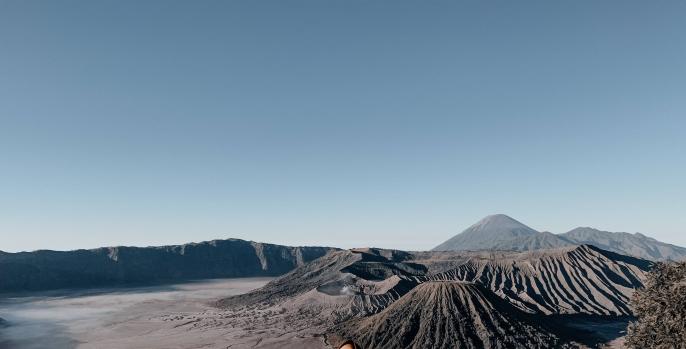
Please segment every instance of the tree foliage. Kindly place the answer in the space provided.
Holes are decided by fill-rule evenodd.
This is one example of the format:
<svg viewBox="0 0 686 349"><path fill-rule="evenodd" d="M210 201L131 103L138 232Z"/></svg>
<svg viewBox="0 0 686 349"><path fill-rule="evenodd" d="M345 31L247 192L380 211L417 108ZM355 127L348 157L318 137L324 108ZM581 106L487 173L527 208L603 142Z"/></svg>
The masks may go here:
<svg viewBox="0 0 686 349"><path fill-rule="evenodd" d="M626 345L630 348L686 348L686 261L684 262L657 263L650 272L643 288L635 292L632 301L637 321L631 323L628 329Z"/></svg>

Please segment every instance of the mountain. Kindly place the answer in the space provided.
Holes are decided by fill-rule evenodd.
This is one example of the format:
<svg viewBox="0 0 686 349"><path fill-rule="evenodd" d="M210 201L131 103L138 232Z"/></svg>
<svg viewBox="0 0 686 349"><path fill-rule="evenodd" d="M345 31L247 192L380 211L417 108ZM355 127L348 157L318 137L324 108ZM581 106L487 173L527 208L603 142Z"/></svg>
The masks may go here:
<svg viewBox="0 0 686 349"><path fill-rule="evenodd" d="M411 278L426 275L426 266L406 261L413 257L410 253L393 250L367 249L333 251L322 257L294 270L283 276L274 280L258 290L218 301L217 305L222 308L235 308L247 305L256 305L273 306L286 303L296 310L321 302L326 308L331 300L339 314L328 314L336 317L355 314L368 314L373 313L386 306L416 285L416 281Z"/></svg>
<svg viewBox="0 0 686 349"><path fill-rule="evenodd" d="M534 317L514 307L509 303L499 298L492 292L477 284L458 282L428 282L418 286L379 313L359 320L350 321L332 330L333 335L342 338L354 338L362 348L408 348L413 349L434 348L438 349L461 348L541 348L560 347L560 338L541 325Z"/></svg>
<svg viewBox="0 0 686 349"><path fill-rule="evenodd" d="M641 234L615 233L603 231L591 228L578 228L563 234L555 234L548 232L538 232L519 222L505 215L498 214L486 217L454 237L435 247L432 251L458 251L481 250L530 251L542 249L586 244L595 246L605 250L655 261L662 260L681 260L686 259L686 248L664 243Z"/></svg>
<svg viewBox="0 0 686 349"><path fill-rule="evenodd" d="M245 304L275 305L287 300L292 304L311 305L320 303L326 305L329 300L335 300L338 310L359 314L375 313L421 283L435 281L457 281L477 283L489 289L523 311L551 314L630 315L629 299L634 289L640 287L646 273L652 265L649 261L618 254L587 245L582 245L528 252L457 251L453 252L409 252L396 251L392 254L385 254L379 249L359 249L334 251L275 280L258 290L219 301L219 307L234 307Z"/></svg>
<svg viewBox="0 0 686 349"><path fill-rule="evenodd" d="M619 233L603 231L587 227L580 227L560 235L562 237L577 244L590 244L606 250L652 260L681 260L686 259L686 248L664 243L639 233L632 234L619 232Z"/></svg>
<svg viewBox="0 0 686 349"><path fill-rule="evenodd" d="M494 245L504 244L515 239L523 238L538 234L537 231L523 224L504 214L494 214L486 217L457 235L434 248L435 251L461 250L475 250L492 249Z"/></svg>
<svg viewBox="0 0 686 349"><path fill-rule="evenodd" d="M524 251L529 251L543 249L554 248L575 245L575 243L564 237L548 232L542 232L520 237L503 241L493 244L492 249L497 250Z"/></svg>
<svg viewBox="0 0 686 349"><path fill-rule="evenodd" d="M583 245L524 252L488 251L446 251L408 252L370 248L333 251L274 280L260 289L244 294L223 299L216 303L231 321L245 323L248 328L263 328L278 335L286 331L289 335L318 336L325 334L331 344L343 338L359 340L363 347L403 348L442 347L472 347L517 348L527 346L536 348L561 347L556 341L564 339L567 332L581 338L581 330L570 328L589 318L596 322L587 336L598 343L607 339L597 339L612 326L619 328L625 325L632 313L630 299L635 289L641 287L652 262L602 250L594 246ZM546 325L555 322L555 328Z"/></svg>
<svg viewBox="0 0 686 349"><path fill-rule="evenodd" d="M189 244L155 247L109 247L86 250L64 251L41 250L32 252L8 253L0 251L0 292L32 291L68 288L119 286L130 284L158 283L194 279L232 277L278 276L319 257L335 249L326 247L292 247L254 242L235 239L228 239Z"/></svg>
<svg viewBox="0 0 686 349"><path fill-rule="evenodd" d="M463 281L479 283L524 311L546 314L578 314L624 316L631 315L630 297L635 289L641 287L645 275L652 265L649 261L606 251L590 245L582 245L550 249L515 253L473 252L469 259L456 265L455 262L447 263L434 252L417 253L415 261L427 266L430 280L441 281ZM449 252L442 252L447 254L446 259L455 261Z"/></svg>

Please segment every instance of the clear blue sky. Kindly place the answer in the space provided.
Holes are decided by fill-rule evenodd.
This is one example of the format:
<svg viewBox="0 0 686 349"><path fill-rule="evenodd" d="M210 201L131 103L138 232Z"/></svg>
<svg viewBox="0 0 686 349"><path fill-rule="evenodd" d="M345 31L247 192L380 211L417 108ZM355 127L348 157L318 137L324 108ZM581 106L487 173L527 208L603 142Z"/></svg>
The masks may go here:
<svg viewBox="0 0 686 349"><path fill-rule="evenodd" d="M539 230L563 232L582 225L613 231L643 232L666 242L686 244L686 1L329 1L96 1L61 1L1 0L0 5L0 250L67 249L108 245L153 245L231 237L286 244L317 244L347 247L368 245L407 249L429 249L488 214L505 213Z"/></svg>

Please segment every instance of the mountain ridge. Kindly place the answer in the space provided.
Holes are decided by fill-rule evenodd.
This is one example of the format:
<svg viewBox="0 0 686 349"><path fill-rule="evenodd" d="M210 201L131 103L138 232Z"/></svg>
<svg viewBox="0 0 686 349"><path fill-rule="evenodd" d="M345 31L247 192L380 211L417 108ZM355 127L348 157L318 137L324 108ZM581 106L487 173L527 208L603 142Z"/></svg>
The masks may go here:
<svg viewBox="0 0 686 349"><path fill-rule="evenodd" d="M0 253L0 292L38 291L55 289L121 286L132 284L161 283L195 279L235 277L278 276L336 249L328 247L295 247L262 243L237 239L224 239L178 245L143 247L118 246L68 251L36 250L32 252Z"/></svg>
<svg viewBox="0 0 686 349"><path fill-rule="evenodd" d="M610 232L588 227L580 227L559 235L581 244L592 244L602 249L614 252L633 255L639 257L654 260L679 260L686 259L686 248L679 246L662 242L653 238L640 233Z"/></svg>
<svg viewBox="0 0 686 349"><path fill-rule="evenodd" d="M592 245L610 251L656 261L667 260L681 260L686 259L686 248L662 242L640 233L635 234L610 232L588 227L579 227L565 233L555 234L546 231L539 232L508 216L501 214L488 216L459 233L433 248L432 251L459 251L482 250L526 251L575 245ZM490 224L494 220L502 224Z"/></svg>

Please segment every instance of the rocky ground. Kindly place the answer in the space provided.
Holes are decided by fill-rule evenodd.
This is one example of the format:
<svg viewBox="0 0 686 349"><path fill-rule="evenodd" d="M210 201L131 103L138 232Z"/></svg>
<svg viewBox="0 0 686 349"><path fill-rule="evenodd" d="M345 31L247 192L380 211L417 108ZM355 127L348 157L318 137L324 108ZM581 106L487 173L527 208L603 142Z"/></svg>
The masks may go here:
<svg viewBox="0 0 686 349"><path fill-rule="evenodd" d="M353 338L369 348L446 348L453 347L476 348L483 347L496 348L597 347L618 345L631 315L629 301L634 289L641 286L650 262L605 251L589 246L574 246L542 251L521 253L487 252L429 252L413 253L374 249L363 249L333 252L274 281L259 290L219 301L218 307L256 329L263 329L263 338L288 335L317 339L324 332L321 344L331 346L346 338Z"/></svg>
<svg viewBox="0 0 686 349"><path fill-rule="evenodd" d="M332 348L344 338L357 340L367 348L521 348L621 346L623 331L631 314L629 300L634 289L642 285L649 262L612 253L588 246L578 246L535 252L516 253L494 252L409 252L374 249L335 251L269 282L226 285L184 297L167 295L137 298L134 302L107 294L106 302L87 297L67 298L62 302L83 305L87 309L105 309L105 313L64 322L59 334L70 340L58 349L77 348ZM16 328L16 317L8 319L9 329ZM4 318L8 310L0 308Z"/></svg>

